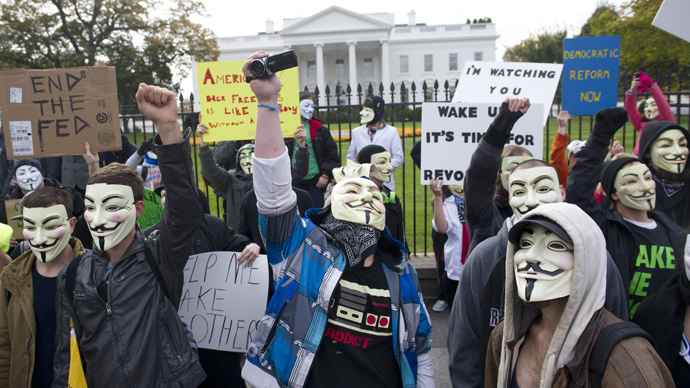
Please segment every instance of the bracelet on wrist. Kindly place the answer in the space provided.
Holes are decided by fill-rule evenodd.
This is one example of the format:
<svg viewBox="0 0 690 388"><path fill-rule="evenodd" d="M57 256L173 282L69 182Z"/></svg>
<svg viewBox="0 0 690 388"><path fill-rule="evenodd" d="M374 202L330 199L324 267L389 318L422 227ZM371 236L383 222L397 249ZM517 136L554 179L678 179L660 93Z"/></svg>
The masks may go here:
<svg viewBox="0 0 690 388"><path fill-rule="evenodd" d="M280 109L279 107L275 106L273 106L265 104L257 104L258 107L262 107L267 108L274 111L279 111Z"/></svg>

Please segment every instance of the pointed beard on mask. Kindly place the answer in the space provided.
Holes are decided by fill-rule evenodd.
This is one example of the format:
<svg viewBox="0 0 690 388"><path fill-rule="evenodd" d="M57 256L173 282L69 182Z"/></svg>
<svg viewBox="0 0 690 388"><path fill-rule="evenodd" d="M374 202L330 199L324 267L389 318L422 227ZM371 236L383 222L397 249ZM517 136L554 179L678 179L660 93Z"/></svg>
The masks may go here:
<svg viewBox="0 0 690 388"><path fill-rule="evenodd" d="M330 212L319 226L333 237L343 253L345 254L347 261L344 273L361 268L364 264L364 260L376 251L381 232L374 227L336 219Z"/></svg>

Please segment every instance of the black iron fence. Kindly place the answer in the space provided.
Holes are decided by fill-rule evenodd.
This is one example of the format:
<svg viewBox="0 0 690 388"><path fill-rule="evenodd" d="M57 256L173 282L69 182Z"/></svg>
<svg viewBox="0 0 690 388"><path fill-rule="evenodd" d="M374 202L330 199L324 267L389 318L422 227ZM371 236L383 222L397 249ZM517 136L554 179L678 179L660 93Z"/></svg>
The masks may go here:
<svg viewBox="0 0 690 388"><path fill-rule="evenodd" d="M310 91L315 95L316 106L315 114L330 130L336 140L341 157L344 161L349 143L350 131L359 125L359 113L363 100L370 95L379 95L387 102L383 118L389 124L402 130L403 139L402 144L406 156L404 164L396 170L397 195L403 206L408 244L412 252L423 254L432 250L430 236L432 212L429 204L431 196L427 189L419 185L419 169L411 162L409 155L412 145L418 141L421 133L421 106L425 101L450 102L457 84L436 81L431 85L424 81L419 87L416 83L393 85L386 88L381 84L375 86L370 84L363 88L360 84L354 92L349 85L342 87L338 84L332 91L328 85L322 94L318 89ZM690 91L685 82L684 73L657 74L655 79L664 92L678 123L687 128L690 117ZM135 100L131 97L126 100L121 97L121 117L124 129L134 143L138 144L154 135L156 128L138 111ZM211 188L202 181L198 165L197 138L194 130L192 135L193 157L198 185L207 194L213 214L222 217L222 204ZM549 155L553 136L557 127L555 116L561 109L560 84L544 130L545 158ZM594 122L594 116L577 116L572 119L567 130L573 140L587 138ZM198 123L199 113L193 111L194 95L186 99L179 95L180 109L179 118L183 127L195 128ZM631 152L638 139L634 129L629 122L617 135L626 152ZM621 74L618 104L622 106L625 94L632 79L632 74ZM649 96L646 94L638 94L638 103Z"/></svg>

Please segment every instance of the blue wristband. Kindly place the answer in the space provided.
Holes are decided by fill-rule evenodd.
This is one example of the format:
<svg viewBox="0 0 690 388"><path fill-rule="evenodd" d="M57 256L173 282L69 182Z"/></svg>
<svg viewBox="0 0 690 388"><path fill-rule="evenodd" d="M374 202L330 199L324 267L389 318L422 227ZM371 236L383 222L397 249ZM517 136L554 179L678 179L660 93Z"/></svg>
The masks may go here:
<svg viewBox="0 0 690 388"><path fill-rule="evenodd" d="M265 104L257 104L258 107L264 107L274 111L278 111L281 109L278 107L272 106Z"/></svg>

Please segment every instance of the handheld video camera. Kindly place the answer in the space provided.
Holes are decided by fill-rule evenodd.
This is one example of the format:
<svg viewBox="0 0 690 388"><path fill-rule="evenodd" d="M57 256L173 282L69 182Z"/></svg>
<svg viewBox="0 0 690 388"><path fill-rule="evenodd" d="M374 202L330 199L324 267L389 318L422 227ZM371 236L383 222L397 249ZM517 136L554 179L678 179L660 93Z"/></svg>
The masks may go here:
<svg viewBox="0 0 690 388"><path fill-rule="evenodd" d="M259 59L254 59L250 64L250 70L254 78L262 78L267 77L277 72L297 66L298 64L297 58L294 50L284 52Z"/></svg>

